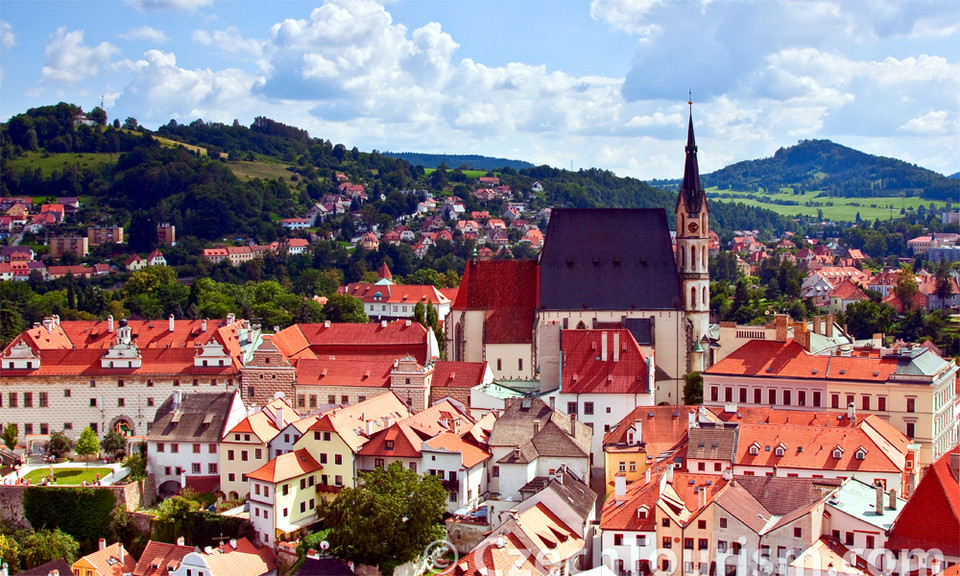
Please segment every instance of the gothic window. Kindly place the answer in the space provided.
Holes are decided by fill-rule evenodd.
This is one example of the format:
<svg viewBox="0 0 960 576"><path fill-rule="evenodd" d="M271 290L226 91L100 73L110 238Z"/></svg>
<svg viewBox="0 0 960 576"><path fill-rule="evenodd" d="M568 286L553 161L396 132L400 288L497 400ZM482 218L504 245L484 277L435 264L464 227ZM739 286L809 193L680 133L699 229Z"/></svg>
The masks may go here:
<svg viewBox="0 0 960 576"><path fill-rule="evenodd" d="M707 256L707 249L704 245L701 249L701 261L702 265L706 265L708 261Z"/></svg>
<svg viewBox="0 0 960 576"><path fill-rule="evenodd" d="M696 247L691 245L690 250L691 264L691 268L695 269L696 267Z"/></svg>
<svg viewBox="0 0 960 576"><path fill-rule="evenodd" d="M695 287L691 287L690 296L690 307L693 308L696 306L696 289Z"/></svg>
<svg viewBox="0 0 960 576"><path fill-rule="evenodd" d="M708 298L707 291L707 287L703 287L702 290L702 302L705 306L706 305Z"/></svg>

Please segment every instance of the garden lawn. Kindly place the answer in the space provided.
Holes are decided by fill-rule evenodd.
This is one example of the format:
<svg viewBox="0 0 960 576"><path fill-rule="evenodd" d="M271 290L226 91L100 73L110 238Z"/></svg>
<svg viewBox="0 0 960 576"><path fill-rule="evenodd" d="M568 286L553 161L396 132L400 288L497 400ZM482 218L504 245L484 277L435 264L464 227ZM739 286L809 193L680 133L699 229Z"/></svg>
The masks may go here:
<svg viewBox="0 0 960 576"><path fill-rule="evenodd" d="M91 467L89 468L54 468L54 472L56 476L58 485L80 485L85 479L88 484L96 482L97 474L99 474L101 479L114 472L111 468L101 467ZM39 484L43 477L50 475L50 468L40 468L27 473L24 478L30 480L33 485Z"/></svg>

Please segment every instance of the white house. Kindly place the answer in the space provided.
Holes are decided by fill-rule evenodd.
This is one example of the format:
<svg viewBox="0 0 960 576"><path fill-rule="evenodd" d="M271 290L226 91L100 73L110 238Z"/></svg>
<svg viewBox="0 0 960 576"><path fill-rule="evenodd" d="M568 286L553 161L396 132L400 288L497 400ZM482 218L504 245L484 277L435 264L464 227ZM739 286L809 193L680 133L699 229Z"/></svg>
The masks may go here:
<svg viewBox="0 0 960 576"><path fill-rule="evenodd" d="M467 441L455 432L449 431L423 442L421 446L422 465L421 469L426 473L435 475L443 479L449 495L446 509L452 513L459 509L473 510L485 495L487 490L487 472L486 465L492 455L483 448Z"/></svg>

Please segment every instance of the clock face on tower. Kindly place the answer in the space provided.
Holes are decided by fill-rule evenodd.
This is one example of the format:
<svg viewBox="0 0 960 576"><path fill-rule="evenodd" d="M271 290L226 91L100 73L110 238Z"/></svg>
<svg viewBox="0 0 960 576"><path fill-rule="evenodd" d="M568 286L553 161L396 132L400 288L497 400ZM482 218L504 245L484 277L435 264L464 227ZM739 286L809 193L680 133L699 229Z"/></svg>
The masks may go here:
<svg viewBox="0 0 960 576"><path fill-rule="evenodd" d="M699 226L697 222L690 222L687 227L688 231L691 233L697 233L699 229Z"/></svg>

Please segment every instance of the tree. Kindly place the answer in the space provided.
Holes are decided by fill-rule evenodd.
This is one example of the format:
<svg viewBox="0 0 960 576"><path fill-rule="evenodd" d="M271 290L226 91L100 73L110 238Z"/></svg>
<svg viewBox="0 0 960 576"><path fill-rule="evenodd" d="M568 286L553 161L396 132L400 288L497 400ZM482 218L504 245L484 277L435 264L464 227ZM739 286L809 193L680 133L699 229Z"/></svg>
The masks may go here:
<svg viewBox="0 0 960 576"><path fill-rule="evenodd" d="M142 453L135 453L124 459L124 465L129 471L129 478L134 481L142 479L147 477L146 470L146 459Z"/></svg>
<svg viewBox="0 0 960 576"><path fill-rule="evenodd" d="M100 443L101 449L108 454L115 455L119 453L125 453L127 445L127 438L121 433L115 430L110 430L103 438Z"/></svg>
<svg viewBox="0 0 960 576"><path fill-rule="evenodd" d="M79 455L85 456L98 454L100 447L100 443L96 434L90 426L86 426L81 432L75 447L75 452Z"/></svg>
<svg viewBox="0 0 960 576"><path fill-rule="evenodd" d="M18 431L16 425L9 422L0 434L0 437L8 449L12 450L15 449L18 441Z"/></svg>
<svg viewBox="0 0 960 576"><path fill-rule="evenodd" d="M912 308L914 304L914 299L918 291L918 287L915 274L913 270L908 264L904 263L899 270L894 291L896 295L901 301L905 310Z"/></svg>
<svg viewBox="0 0 960 576"><path fill-rule="evenodd" d="M941 300L941 304L945 305L945 301L951 296L953 292L952 279L950 273L950 269L949 265L945 259L941 259L938 263L935 275L935 295Z"/></svg>
<svg viewBox="0 0 960 576"><path fill-rule="evenodd" d="M71 451L73 447L73 443L65 433L61 431L51 433L49 441L47 443L46 448L48 452L58 458L59 458Z"/></svg>
<svg viewBox="0 0 960 576"><path fill-rule="evenodd" d="M139 126L137 119L132 117L128 117L123 124L123 129L128 130L138 130Z"/></svg>
<svg viewBox="0 0 960 576"><path fill-rule="evenodd" d="M95 122L99 126L105 126L107 123L107 114L101 107L97 106L91 110L86 114L87 118Z"/></svg>
<svg viewBox="0 0 960 576"><path fill-rule="evenodd" d="M361 300L347 294L335 294L330 296L326 304L323 308L324 317L326 321L341 323L368 323L369 319L363 308L363 304Z"/></svg>
<svg viewBox="0 0 960 576"><path fill-rule="evenodd" d="M703 379L700 372L692 372L684 375L683 400L684 404L691 405L701 404L703 401Z"/></svg>
<svg viewBox="0 0 960 576"><path fill-rule="evenodd" d="M17 572L19 568L20 550L18 542L10 535L0 534L0 563L7 564L8 569L13 572Z"/></svg>
<svg viewBox="0 0 960 576"><path fill-rule="evenodd" d="M33 568L57 559L65 559L70 564L76 561L79 551L79 543L71 536L58 528L52 531L43 529L34 532L20 541L22 558L25 563L26 568Z"/></svg>
<svg viewBox="0 0 960 576"><path fill-rule="evenodd" d="M330 530L329 541L334 552L351 561L380 566L382 571L389 572L393 567L415 559L432 542L444 537L444 529L440 523L445 509L446 492L437 476L422 476L394 461L386 470L381 468L360 473L361 483L356 487L343 489L332 502L321 502L317 512ZM383 526L391 526L391 530L384 531Z"/></svg>

